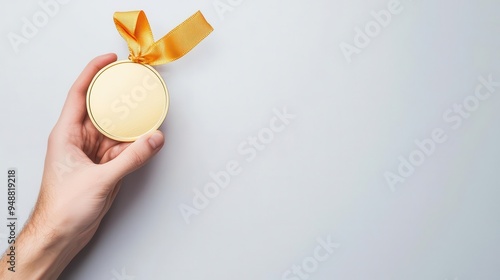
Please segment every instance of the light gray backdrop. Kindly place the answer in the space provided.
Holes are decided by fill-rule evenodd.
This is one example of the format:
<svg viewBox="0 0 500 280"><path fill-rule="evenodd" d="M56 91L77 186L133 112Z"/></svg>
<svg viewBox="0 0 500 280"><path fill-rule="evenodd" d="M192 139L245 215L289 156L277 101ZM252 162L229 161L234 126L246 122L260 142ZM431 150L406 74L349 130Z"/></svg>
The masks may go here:
<svg viewBox="0 0 500 280"><path fill-rule="evenodd" d="M161 1L1 1L0 51L1 120L0 171L16 166L19 175L18 212L22 223L28 218L39 190L48 135L57 119L69 87L89 60L103 53L116 52L120 59L127 59L127 46L114 27L112 12L145 9L157 39L200 8L216 31L183 59L157 69L165 79L171 95L171 109L161 129L166 134L166 145L156 158L140 171L128 176L118 197L91 244L72 262L60 279L177 279L181 280L224 279L336 279L475 280L500 278L499 134L500 78L500 2L492 0L460 1L363 0L265 1L221 0ZM211 174L225 170L227 165L239 164L238 172L224 188L216 187ZM0 193L1 217L6 217L6 182ZM22 34L27 22L38 25L36 32ZM2 249L6 247L7 227L0 227ZM285 111L289 115L285 122L272 120ZM181 209L192 211L183 217Z"/></svg>

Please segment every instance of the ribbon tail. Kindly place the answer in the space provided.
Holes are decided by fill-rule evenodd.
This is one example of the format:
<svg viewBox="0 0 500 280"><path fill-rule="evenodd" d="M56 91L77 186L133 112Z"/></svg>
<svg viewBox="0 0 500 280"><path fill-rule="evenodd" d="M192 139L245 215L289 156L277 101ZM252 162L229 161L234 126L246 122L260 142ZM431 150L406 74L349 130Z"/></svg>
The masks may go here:
<svg viewBox="0 0 500 280"><path fill-rule="evenodd" d="M146 54L146 60L151 65L156 65L168 63L177 60L189 52L213 31L213 27L208 23L202 13L198 11L175 28L162 38L153 44Z"/></svg>

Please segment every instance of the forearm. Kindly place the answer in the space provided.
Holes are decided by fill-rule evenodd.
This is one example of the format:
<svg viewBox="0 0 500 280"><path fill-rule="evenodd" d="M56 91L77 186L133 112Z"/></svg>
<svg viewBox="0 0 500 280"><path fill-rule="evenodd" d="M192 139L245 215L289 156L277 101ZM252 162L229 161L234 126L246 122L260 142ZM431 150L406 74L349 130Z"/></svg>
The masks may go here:
<svg viewBox="0 0 500 280"><path fill-rule="evenodd" d="M52 229L38 222L36 218L32 217L21 232L16 240L14 244L10 244L1 261L0 268L0 279L56 279L71 260L84 245L59 234L56 229ZM6 254L11 252L10 246L14 246L15 258L15 266L10 265L10 257Z"/></svg>

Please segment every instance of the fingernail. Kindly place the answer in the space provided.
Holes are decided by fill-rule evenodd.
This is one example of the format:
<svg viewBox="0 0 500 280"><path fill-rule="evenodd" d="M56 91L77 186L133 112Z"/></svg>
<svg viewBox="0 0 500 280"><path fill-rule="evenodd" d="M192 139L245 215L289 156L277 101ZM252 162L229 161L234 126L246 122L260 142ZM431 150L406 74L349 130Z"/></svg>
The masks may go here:
<svg viewBox="0 0 500 280"><path fill-rule="evenodd" d="M160 132L156 131L153 135L152 134L148 140L149 143L153 150L154 149L155 149L162 145L163 140L163 136Z"/></svg>

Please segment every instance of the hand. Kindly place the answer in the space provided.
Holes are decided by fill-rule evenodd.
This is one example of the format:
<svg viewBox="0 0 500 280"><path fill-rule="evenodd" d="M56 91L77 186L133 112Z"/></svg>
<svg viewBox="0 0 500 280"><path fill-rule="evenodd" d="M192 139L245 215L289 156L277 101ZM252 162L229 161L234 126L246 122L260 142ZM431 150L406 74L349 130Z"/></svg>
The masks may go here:
<svg viewBox="0 0 500 280"><path fill-rule="evenodd" d="M0 275L0 279L55 279L69 262L90 240L96 231L102 219L112 204L119 190L121 179L126 175L142 166L162 148L165 140L160 130L144 136L133 143L121 143L105 137L94 127L87 114L86 107L86 93L91 80L100 69L117 59L115 54L107 54L96 58L88 64L70 90L59 119L49 137L43 177L39 196L33 212L16 242L17 256L16 272L6 272L5 260L2 260Z"/></svg>

